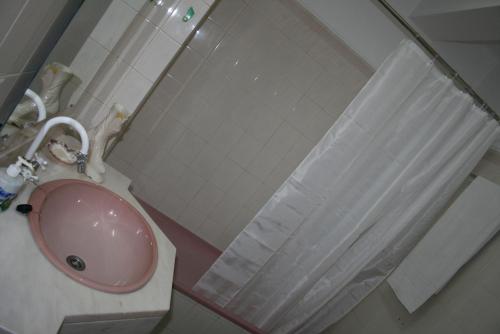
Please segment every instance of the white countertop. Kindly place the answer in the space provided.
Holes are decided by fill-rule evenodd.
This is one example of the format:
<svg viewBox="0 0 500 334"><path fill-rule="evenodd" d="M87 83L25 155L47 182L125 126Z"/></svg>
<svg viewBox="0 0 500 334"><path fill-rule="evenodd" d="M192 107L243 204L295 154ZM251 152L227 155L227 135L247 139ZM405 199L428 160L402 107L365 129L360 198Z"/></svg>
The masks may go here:
<svg viewBox="0 0 500 334"><path fill-rule="evenodd" d="M0 325L18 334L56 334L65 317L106 314L141 313L156 314L169 311L172 288L175 253L175 248L129 192L129 179L108 165L103 185L131 203L144 216L154 232L158 247L158 266L151 279L143 288L128 294L111 294L95 290L78 283L68 277L52 265L39 250L31 234L27 217L15 211L16 204L26 203L35 186L28 184L8 210L0 214ZM68 178L89 180L84 176L77 175L75 166L69 168L61 165L51 164L47 171L38 172L41 183L57 179Z"/></svg>

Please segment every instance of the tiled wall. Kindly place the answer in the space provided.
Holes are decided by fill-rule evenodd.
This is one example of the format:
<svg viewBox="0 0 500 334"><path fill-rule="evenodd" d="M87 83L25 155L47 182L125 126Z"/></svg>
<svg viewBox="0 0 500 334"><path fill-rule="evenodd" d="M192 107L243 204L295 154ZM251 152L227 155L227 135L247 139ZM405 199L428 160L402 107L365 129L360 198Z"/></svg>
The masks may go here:
<svg viewBox="0 0 500 334"><path fill-rule="evenodd" d="M95 76L90 82L86 91L87 94L80 99L75 107L78 118L84 125L91 127L99 124L114 103L120 103L127 109L130 114L134 113L162 73L188 37L207 13L212 0L165 0L161 6L155 6L153 2L141 0L126 0L131 6L139 11L121 37L116 43ZM194 7L195 15L185 23L182 19L190 7ZM119 21L121 16L117 15L114 19Z"/></svg>
<svg viewBox="0 0 500 334"><path fill-rule="evenodd" d="M85 1L76 13L61 37L46 59L44 65L54 62L59 62L70 67L75 74L62 91L60 98L60 113L77 118L81 112L75 106L82 96L84 101L89 95L88 86L110 54L116 44L128 27L134 17L138 15L137 0L134 8L132 5L134 1L128 0L108 0L104 1ZM0 161L5 164L13 161L25 150L27 145L32 140L29 135L16 137L17 141L10 145L5 149L0 150ZM40 92L42 84L41 79L42 71L35 73L29 73L30 80L32 75L37 74L29 87L36 92ZM42 10L33 4L38 2L33 0L29 0L31 10ZM3 81L0 77L0 89ZM41 36L34 35L35 40ZM144 4L147 0L139 0ZM84 121L84 125L88 127L88 123ZM56 0L60 3L64 3L65 1ZM26 38L20 38L23 43ZM36 15L30 12L31 16Z"/></svg>
<svg viewBox="0 0 500 334"><path fill-rule="evenodd" d="M66 114L75 116L87 128L98 124L106 114L113 103L120 103L133 113L189 35L206 14L213 0L165 0L162 6L155 6L152 2L145 0L109 0L107 1L85 1L81 8L48 58L47 63L57 61L69 66L76 74L64 90L61 97L61 108ZM195 7L195 16L188 22L182 22L182 17L190 6ZM40 79L36 78L33 85L35 91L40 89Z"/></svg>
<svg viewBox="0 0 500 334"><path fill-rule="evenodd" d="M222 250L237 235L328 129L369 77L371 70L337 39L292 1L266 0L222 0L176 60L138 114L124 138L113 151L108 162L132 178L134 192L161 211Z"/></svg>
<svg viewBox="0 0 500 334"><path fill-rule="evenodd" d="M74 71L75 76L64 89L61 96L61 110L68 114L76 115L72 109L81 96L87 93L87 86L93 78L133 19L137 15L139 8L133 6L134 1L128 0L85 1L47 59L46 63L59 62L70 67ZM32 83L32 88L37 92L41 87L40 72ZM142 4L147 0L141 0Z"/></svg>
<svg viewBox="0 0 500 334"><path fill-rule="evenodd" d="M71 8L65 0L47 0L42 2L34 0L19 0L17 1L0 1L0 122L4 123L22 96L26 87L32 80L50 50L51 43L60 33L62 28L61 19L75 10L75 6ZM75 0L74 4L78 4Z"/></svg>
<svg viewBox="0 0 500 334"><path fill-rule="evenodd" d="M197 333L230 334L244 334L248 332L221 317L215 313L173 289L172 298L171 310L152 334L193 334Z"/></svg>

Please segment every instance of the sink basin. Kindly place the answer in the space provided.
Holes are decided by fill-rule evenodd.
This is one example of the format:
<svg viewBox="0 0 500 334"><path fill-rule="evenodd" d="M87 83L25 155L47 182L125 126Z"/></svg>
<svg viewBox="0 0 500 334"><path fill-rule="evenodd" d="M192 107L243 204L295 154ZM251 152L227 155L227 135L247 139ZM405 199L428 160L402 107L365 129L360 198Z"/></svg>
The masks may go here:
<svg viewBox="0 0 500 334"><path fill-rule="evenodd" d="M28 203L34 207L28 217L32 234L41 251L52 264L71 278L89 287L112 293L126 293L139 289L151 278L156 268L158 255L155 237L149 225L138 211L124 199L105 188L92 183L78 180L57 180L40 185L32 194Z"/></svg>

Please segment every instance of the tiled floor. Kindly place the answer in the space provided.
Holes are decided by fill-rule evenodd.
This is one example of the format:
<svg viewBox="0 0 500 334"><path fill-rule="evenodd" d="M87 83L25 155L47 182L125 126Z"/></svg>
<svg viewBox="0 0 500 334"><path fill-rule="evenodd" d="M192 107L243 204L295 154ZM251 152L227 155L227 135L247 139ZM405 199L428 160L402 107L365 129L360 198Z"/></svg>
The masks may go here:
<svg viewBox="0 0 500 334"><path fill-rule="evenodd" d="M333 123L369 77L370 70L334 36L328 33L292 1L276 0L221 0L215 9L174 63L141 110L123 139L112 152L108 162L133 179L134 192L152 205L218 248L223 250L244 227L300 162Z"/></svg>

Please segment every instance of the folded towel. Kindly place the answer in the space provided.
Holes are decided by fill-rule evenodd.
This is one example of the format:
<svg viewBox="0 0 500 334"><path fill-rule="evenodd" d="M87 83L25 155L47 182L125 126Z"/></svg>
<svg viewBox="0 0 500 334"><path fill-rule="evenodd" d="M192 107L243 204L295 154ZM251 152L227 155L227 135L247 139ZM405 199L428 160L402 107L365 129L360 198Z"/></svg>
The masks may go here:
<svg viewBox="0 0 500 334"><path fill-rule="evenodd" d="M440 291L459 269L494 236L500 227L500 185L478 176L463 192L410 253L390 276L388 281L398 298L410 313L414 311L433 295Z"/></svg>

